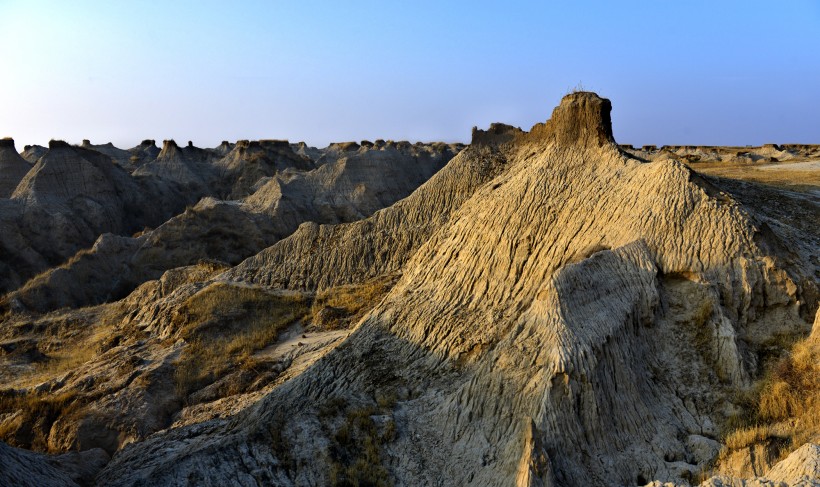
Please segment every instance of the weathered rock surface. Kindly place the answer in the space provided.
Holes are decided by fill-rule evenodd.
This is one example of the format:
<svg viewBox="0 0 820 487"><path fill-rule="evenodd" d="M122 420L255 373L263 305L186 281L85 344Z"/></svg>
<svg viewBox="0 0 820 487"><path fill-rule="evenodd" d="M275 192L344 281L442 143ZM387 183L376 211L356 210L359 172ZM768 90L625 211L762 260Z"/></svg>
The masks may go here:
<svg viewBox="0 0 820 487"><path fill-rule="evenodd" d="M103 144L96 145L91 143L88 139L82 141L81 148L94 150L108 156L115 162L122 166L129 167L132 153L126 150L120 149L116 147L110 142Z"/></svg>
<svg viewBox="0 0 820 487"><path fill-rule="evenodd" d="M161 151L161 150L156 144L155 140L151 139L144 139L139 145L127 150L131 155L128 160L135 168L152 161L156 159Z"/></svg>
<svg viewBox="0 0 820 487"><path fill-rule="evenodd" d="M17 153L13 139L7 138L5 139L0 139L0 198L9 198L17 186L32 167L28 162Z"/></svg>
<svg viewBox="0 0 820 487"><path fill-rule="evenodd" d="M222 172L219 180L236 194L242 194L241 186L249 184L262 187L242 201L222 201L209 196L153 230L145 232L138 238L117 237L118 245L102 245L99 240L93 248L81 250L66 263L37 277L6 298L32 310L46 311L60 307L94 304L121 297L146 280L159 278L165 270L193 264L203 259L219 260L234 265L293 233L302 222L334 223L355 221L405 197L447 163L459 148L442 144L408 146L401 150L394 147L375 149L364 148L309 171L313 162L294 154L287 143L274 141L249 142L241 141L215 166Z"/></svg>
<svg viewBox="0 0 820 487"><path fill-rule="evenodd" d="M103 233L130 234L146 225L155 226L179 211L185 200L178 188L165 186L150 178L134 179L126 171L113 163L110 157L91 150L72 146L60 141L52 141L49 151L39 159L20 182L9 200L0 200L4 208L0 212L0 259L9 272L0 276L0 290L7 291L14 289L36 274L59 264L80 250L89 246Z"/></svg>
<svg viewBox="0 0 820 487"><path fill-rule="evenodd" d="M820 156L820 145L792 144L766 144L760 147L698 146L663 146L659 148L655 146L647 146L636 148L630 145L619 146L624 150L633 155L650 160L672 156L680 157L690 162L724 162L739 163L772 162L796 160L803 160Z"/></svg>
<svg viewBox="0 0 820 487"><path fill-rule="evenodd" d="M47 152L48 148L43 146L37 145L26 145L23 152L20 155L27 161L32 165L36 163L38 159Z"/></svg>
<svg viewBox="0 0 820 487"><path fill-rule="evenodd" d="M625 156L612 141L608 101L586 92L566 96L550 120L527 133L499 128L460 155L409 198L358 223L335 226L303 225L297 233L223 275L222 279L298 289L317 289L401 268L401 279L347 340L305 372L278 387L258 403L231 418L172 430L124 448L97 478L108 485L175 485L194 479L303 485L331 483L330 471L349 480L364 472L382 472L398 484L507 485L515 478L518 485L635 485L654 479L686 485L710 459L727 391L745 386L759 370L754 343L745 341L747 332L804 334L810 327L799 308L816 309L815 263L781 269L775 249L760 244L762 230L756 215L679 163L668 160L646 163ZM351 445L338 454L341 427L357 441L379 445L371 452ZM382 432L383 417L396 428L392 439ZM350 423L362 410L369 419ZM788 246L806 245L805 241L788 240ZM391 394L397 402L378 400Z"/></svg>
<svg viewBox="0 0 820 487"><path fill-rule="evenodd" d="M737 478L725 476L715 476L699 485L703 487L820 487L820 446L810 443L806 443L779 462L767 472L765 476L753 478Z"/></svg>
<svg viewBox="0 0 820 487"><path fill-rule="evenodd" d="M100 236L91 248L80 251L63 264L38 275L27 282L22 288L7 295L5 299L12 308L44 311L68 307L75 307L79 304L92 305L122 297L131 290L130 269L126 264L145 239L144 237L136 238L118 236L107 232Z"/></svg>
<svg viewBox="0 0 820 487"><path fill-rule="evenodd" d="M155 176L163 180L176 183L183 187L189 198L189 203L195 202L201 197L212 192L211 186L214 182L216 177L214 167L210 164L211 158L208 152L194 148L180 148L174 140L164 140L162 149L154 160L146 163L137 168L134 172L134 176Z"/></svg>
<svg viewBox="0 0 820 487"><path fill-rule="evenodd" d="M75 452L54 456L49 456L28 451L14 448L0 442L0 484L7 486L31 487L52 486L75 487L79 485L88 485L92 483L97 472L108 462L109 458L107 454L100 450L89 450L81 452Z"/></svg>
<svg viewBox="0 0 820 487"><path fill-rule="evenodd" d="M448 164L408 197L364 220L343 225L319 225L313 222L302 224L292 236L259 253L229 272L225 277L229 279L291 289L314 290L354 282L359 282L400 269L416 249L437 229L449 219L450 215L480 186L502 171L506 162L505 155L495 145L473 144L453 158ZM252 197L249 204L256 202Z"/></svg>
<svg viewBox="0 0 820 487"><path fill-rule="evenodd" d="M315 168L315 162L307 156L296 154L287 141L268 140L252 141L243 140L238 142L224 157L214 163L219 174L222 193L229 199L237 200L247 196L255 190L261 179L271 177L289 169L299 171L308 171Z"/></svg>
<svg viewBox="0 0 820 487"><path fill-rule="evenodd" d="M698 483L720 455L723 426L741 406L739 395L763 375L772 346L807 336L818 317L819 227L794 216L795 207L812 216L819 212L812 198L702 177L671 157L637 158L613 141L609 100L584 92L567 95L547 122L526 131L500 124L474 131L472 144L450 159L457 149L389 142L334 144L323 150L277 142L228 144L207 152L166 144L164 155L134 171L200 191L249 196L241 202L208 198L138 238L103 236L93 249L14 294L0 330L0 350L11 350L0 376L15 387L0 392L3 403L59 399L69 406L41 421L22 426L25 408L0 415L0 429L10 441L52 451L103 449L114 457L94 479L97 485L316 485L384 483L402 485L690 485ZM304 303L314 298L314 325L334 327L347 302L370 299L352 330L311 330L297 319L272 343L198 384L179 391L183 357L207 353L208 335L239 338L256 303ZM705 485L813 485L817 472L817 447L810 442L757 478L712 477ZM25 313L37 302L88 304L113 287L109 273L152 279L165 269L217 254L230 264L206 262L165 271L115 303L41 315ZM39 384L26 384L15 371L37 370L20 358L38 352L55 355L75 343L93 347L93 357ZM321 302L318 296L343 288L362 288L382 281L384 290ZM102 283L53 299L51 293L90 278ZM258 160L247 167L237 160L250 155ZM377 170L394 176L383 181L373 175ZM775 208L756 195L782 202ZM42 466L42 457L24 460ZM299 169L298 160L316 169Z"/></svg>

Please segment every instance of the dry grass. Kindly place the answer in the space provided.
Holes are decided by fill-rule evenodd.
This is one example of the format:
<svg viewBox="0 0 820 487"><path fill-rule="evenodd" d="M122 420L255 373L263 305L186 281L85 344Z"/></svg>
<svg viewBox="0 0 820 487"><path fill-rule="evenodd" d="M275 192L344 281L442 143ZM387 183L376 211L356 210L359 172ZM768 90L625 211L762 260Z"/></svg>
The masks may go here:
<svg viewBox="0 0 820 487"><path fill-rule="evenodd" d="M770 425L757 425L736 430L730 433L725 439L725 444L728 450L732 451L742 449L761 442L774 438L783 438L782 432L777 428Z"/></svg>
<svg viewBox="0 0 820 487"><path fill-rule="evenodd" d="M820 341L805 340L796 344L791 354L779 362L762 389L758 409L758 415L762 420L770 423L788 421L793 424L791 437L794 445L798 446L811 438L820 435Z"/></svg>
<svg viewBox="0 0 820 487"><path fill-rule="evenodd" d="M732 451L748 447L758 443L784 439L787 446L780 452L783 457L808 441L816 441L820 436L820 341L808 339L796 343L790 354L779 361L756 387L745 396L739 398L744 411L740 418L735 418L725 436L724 442L727 448L722 457L726 456Z"/></svg>
<svg viewBox="0 0 820 487"><path fill-rule="evenodd" d="M99 323L92 329L88 330L61 343L59 347L47 352L48 358L34 364L29 373L21 374L5 385L20 388L28 388L49 380L59 377L73 370L92 360L97 356L102 345L111 334L112 326L102 318ZM40 347L48 347L49 337L40 336ZM58 333L54 338L60 341Z"/></svg>
<svg viewBox="0 0 820 487"><path fill-rule="evenodd" d="M322 291L317 294L311 307L310 313L314 323L324 330L329 330L343 328L354 323L377 304L378 304L395 283L395 276L384 276L361 284L339 286ZM329 319L319 314L327 308L338 310L337 314Z"/></svg>
<svg viewBox="0 0 820 487"><path fill-rule="evenodd" d="M396 434L395 423L391 420L382 427L382 432L372 417L378 413L377 407L368 406L348 409L345 420L330 439L329 449L331 458L330 479L332 486L372 486L385 487L391 485L388 472L382 464L381 455L381 446L395 438Z"/></svg>
<svg viewBox="0 0 820 487"><path fill-rule="evenodd" d="M707 175L733 179L751 181L796 190L816 190L820 185L820 171L814 170L787 170L788 164L783 164L784 169L758 169L763 164L719 162L687 162L687 165L696 171Z"/></svg>
<svg viewBox="0 0 820 487"><path fill-rule="evenodd" d="M179 309L174 319L178 336L185 339L188 344L178 362L175 376L178 395L183 398L214 381L234 367L246 365L253 353L275 341L281 331L296 320L305 316L308 312L307 301L303 296L274 294L260 288L224 283L215 283L192 296Z"/></svg>
<svg viewBox="0 0 820 487"><path fill-rule="evenodd" d="M0 416L7 415L0 428L0 439L16 446L42 451L48 451L48 439L52 425L58 418L66 418L79 413L97 392L93 389L83 391L59 389L55 392L46 392L48 387L34 388L39 384L58 379L92 361L99 355L102 345L112 334L112 330L121 317L118 310L109 310L105 308L88 308L83 310L49 315L34 321L30 332L37 338L36 347L47 355L30 365L29 371L17 373L12 379L3 384L5 390L0 391ZM44 389L41 393L36 389Z"/></svg>
<svg viewBox="0 0 820 487"><path fill-rule="evenodd" d="M94 336L88 340L79 343L69 349L64 349L54 352L49 355L49 359L36 365L33 374L26 379L29 384L37 384L49 379L57 377L77 368L93 359L97 354L97 346L103 340L104 336Z"/></svg>
<svg viewBox="0 0 820 487"><path fill-rule="evenodd" d="M52 425L59 418L68 416L82 407L75 391L55 394L38 394L4 395L0 396L0 411L13 412L19 412L18 420L3 423L0 427L0 439L13 446L40 451L49 451L48 439Z"/></svg>

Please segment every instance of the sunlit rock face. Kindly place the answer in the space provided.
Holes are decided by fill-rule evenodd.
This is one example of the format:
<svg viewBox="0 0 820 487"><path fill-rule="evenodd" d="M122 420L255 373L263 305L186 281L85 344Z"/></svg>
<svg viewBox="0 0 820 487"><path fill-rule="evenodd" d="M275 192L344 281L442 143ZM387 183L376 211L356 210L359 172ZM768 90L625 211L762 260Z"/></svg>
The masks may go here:
<svg viewBox="0 0 820 487"><path fill-rule="evenodd" d="M748 200L756 188L700 176L677 158L617 145L613 137L610 101L588 91L567 94L548 120L527 131L500 123L474 132L468 148L384 141L336 144L322 150L280 141L239 142L200 152L167 141L153 161L142 161L133 173L212 194L157 228L135 237L104 237L70 265L22 288L6 306L31 311L80 277L126 259L131 269L155 266L162 271L116 302L39 316L39 327L64 333L79 321L111 339L95 342L100 352L70 373L41 383L42 392L73 392L76 403L40 436L53 451L100 448L113 456L94 478L98 485L264 484L269 485L584 485L727 485L744 476L797 484L817 471L817 447L794 445L782 461L750 463L748 475L705 476L730 456L723 430L744 406L740 398L762 377L777 343L782 351L817 327L818 230ZM259 324L258 315L278 330L246 353L228 348ZM808 200L782 193L781 209ZM90 382L107 394L94 396L82 388ZM68 304L90 298L70 295ZM219 262L199 257L228 256Z"/></svg>

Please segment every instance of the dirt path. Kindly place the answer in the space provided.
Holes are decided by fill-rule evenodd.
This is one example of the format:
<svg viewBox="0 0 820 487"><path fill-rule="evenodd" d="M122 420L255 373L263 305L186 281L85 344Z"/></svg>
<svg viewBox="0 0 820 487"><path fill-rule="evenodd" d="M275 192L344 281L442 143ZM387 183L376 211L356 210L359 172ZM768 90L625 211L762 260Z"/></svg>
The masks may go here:
<svg viewBox="0 0 820 487"><path fill-rule="evenodd" d="M338 330L323 332L307 332L302 322L297 322L284 331L275 343L259 351L253 357L257 359L270 361L287 360L301 361L306 360L312 362L319 357L311 359L311 355L321 356L328 352L327 347L334 347L350 334L352 330Z"/></svg>

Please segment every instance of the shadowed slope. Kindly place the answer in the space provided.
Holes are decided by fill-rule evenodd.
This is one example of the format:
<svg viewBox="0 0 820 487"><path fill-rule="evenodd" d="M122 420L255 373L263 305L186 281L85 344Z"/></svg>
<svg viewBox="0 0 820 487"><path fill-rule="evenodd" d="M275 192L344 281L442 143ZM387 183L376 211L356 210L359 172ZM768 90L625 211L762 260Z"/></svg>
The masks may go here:
<svg viewBox="0 0 820 487"><path fill-rule="evenodd" d="M3 202L4 207L0 213L0 246L5 250L0 256L0 261L10 269L10 273L0 276L0 291L12 290L36 274L61 263L81 249L89 246L103 233L129 234L148 225L153 226L169 218L184 206L184 199L176 187L162 184L152 177L133 178L125 170L114 164L109 157L98 152L73 146L61 141L51 141L49 149L27 173L17 186L10 199Z"/></svg>
<svg viewBox="0 0 820 487"><path fill-rule="evenodd" d="M9 198L19 183L25 176L32 166L24 159L16 151L13 139L8 138L6 139L0 139L0 198Z"/></svg>

